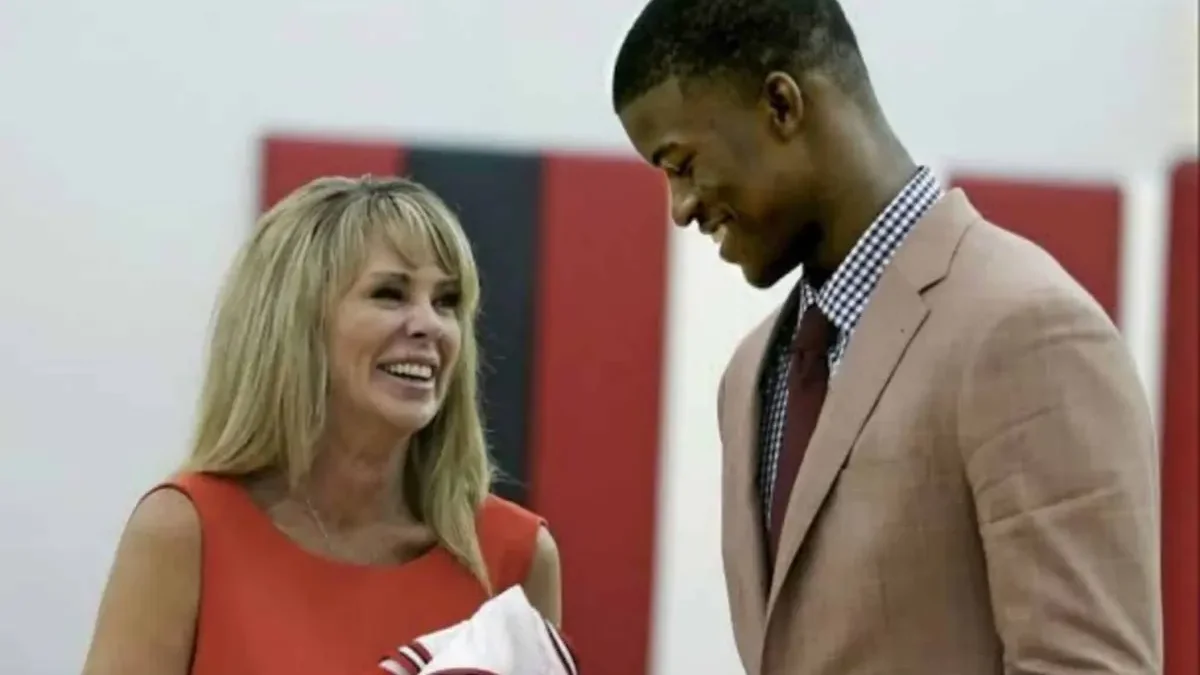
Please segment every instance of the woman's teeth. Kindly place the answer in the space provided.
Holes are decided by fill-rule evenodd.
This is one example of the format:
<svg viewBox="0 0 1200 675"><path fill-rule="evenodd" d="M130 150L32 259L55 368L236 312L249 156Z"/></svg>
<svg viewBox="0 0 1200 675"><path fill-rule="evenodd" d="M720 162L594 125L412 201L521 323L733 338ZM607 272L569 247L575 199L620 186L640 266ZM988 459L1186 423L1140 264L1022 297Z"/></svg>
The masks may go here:
<svg viewBox="0 0 1200 675"><path fill-rule="evenodd" d="M388 373L398 377L405 377L413 379L426 380L433 378L433 368L427 364L408 363L387 364L382 368Z"/></svg>

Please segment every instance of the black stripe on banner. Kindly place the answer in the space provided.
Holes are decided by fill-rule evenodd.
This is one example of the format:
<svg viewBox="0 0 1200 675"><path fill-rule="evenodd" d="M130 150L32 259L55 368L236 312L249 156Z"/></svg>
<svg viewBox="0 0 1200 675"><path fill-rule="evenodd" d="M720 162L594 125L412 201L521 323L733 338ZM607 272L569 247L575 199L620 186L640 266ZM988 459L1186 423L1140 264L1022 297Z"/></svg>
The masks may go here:
<svg viewBox="0 0 1200 675"><path fill-rule="evenodd" d="M483 406L491 450L503 475L494 488L497 495L527 506L529 476L528 457L531 384L539 233L542 162L538 155L418 147L410 148L405 162L408 175L438 193L458 215L472 244L481 275L482 296L481 315L478 330L483 365L482 374Z"/></svg>

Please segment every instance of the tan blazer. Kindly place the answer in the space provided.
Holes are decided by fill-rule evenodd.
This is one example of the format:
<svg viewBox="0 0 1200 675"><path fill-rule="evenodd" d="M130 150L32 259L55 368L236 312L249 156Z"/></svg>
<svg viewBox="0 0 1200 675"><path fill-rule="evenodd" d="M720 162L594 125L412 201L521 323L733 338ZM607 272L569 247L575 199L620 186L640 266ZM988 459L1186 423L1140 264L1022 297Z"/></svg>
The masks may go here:
<svg viewBox="0 0 1200 675"><path fill-rule="evenodd" d="M723 559L737 647L749 675L925 675L1162 673L1159 484L1156 438L1141 385L1121 336L1097 303L1042 249L983 220L960 190L952 190L918 223L885 271L839 365L788 504L778 558L767 586L760 501L755 484L759 418L757 384L777 311L742 341L723 375L718 404L723 454Z"/></svg>

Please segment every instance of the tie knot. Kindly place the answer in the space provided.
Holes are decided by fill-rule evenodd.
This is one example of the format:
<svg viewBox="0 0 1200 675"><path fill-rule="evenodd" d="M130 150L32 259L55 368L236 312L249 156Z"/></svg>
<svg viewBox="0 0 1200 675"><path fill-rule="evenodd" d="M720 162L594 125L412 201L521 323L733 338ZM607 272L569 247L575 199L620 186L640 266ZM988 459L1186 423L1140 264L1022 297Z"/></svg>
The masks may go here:
<svg viewBox="0 0 1200 675"><path fill-rule="evenodd" d="M817 352L826 352L833 344L837 334L836 329L814 301L807 307L801 318L793 346L796 351Z"/></svg>

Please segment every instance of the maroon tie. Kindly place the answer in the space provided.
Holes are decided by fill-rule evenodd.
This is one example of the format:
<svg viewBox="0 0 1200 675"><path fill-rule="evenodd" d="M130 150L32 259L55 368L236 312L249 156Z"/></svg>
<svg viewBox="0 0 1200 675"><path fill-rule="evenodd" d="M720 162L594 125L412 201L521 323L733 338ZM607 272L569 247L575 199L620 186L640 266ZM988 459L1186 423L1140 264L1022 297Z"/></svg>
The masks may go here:
<svg viewBox="0 0 1200 675"><path fill-rule="evenodd" d="M829 348L836 333L832 325L814 302L804 311L792 348L792 357L788 377L788 391L784 434L780 448L771 504L768 544L769 564L773 566L778 549L780 535L792 488L820 413L826 395L829 374L828 361Z"/></svg>

